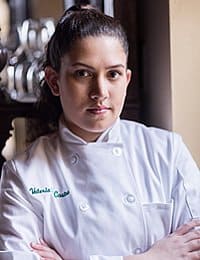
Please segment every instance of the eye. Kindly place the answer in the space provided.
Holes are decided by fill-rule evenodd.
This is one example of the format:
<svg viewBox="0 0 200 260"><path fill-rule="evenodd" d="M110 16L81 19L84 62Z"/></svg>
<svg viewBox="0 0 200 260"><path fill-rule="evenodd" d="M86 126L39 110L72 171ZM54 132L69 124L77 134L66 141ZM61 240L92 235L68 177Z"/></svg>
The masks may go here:
<svg viewBox="0 0 200 260"><path fill-rule="evenodd" d="M75 71L75 76L78 78L82 78L91 77L92 75L93 74L89 71L82 69L80 70Z"/></svg>
<svg viewBox="0 0 200 260"><path fill-rule="evenodd" d="M114 70L108 72L108 77L113 80L118 79L122 74L122 72Z"/></svg>

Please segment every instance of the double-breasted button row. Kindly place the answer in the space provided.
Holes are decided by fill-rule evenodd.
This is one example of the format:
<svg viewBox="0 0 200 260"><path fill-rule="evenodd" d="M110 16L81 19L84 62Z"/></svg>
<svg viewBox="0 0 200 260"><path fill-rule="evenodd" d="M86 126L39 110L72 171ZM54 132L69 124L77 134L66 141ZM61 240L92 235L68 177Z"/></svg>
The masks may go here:
<svg viewBox="0 0 200 260"><path fill-rule="evenodd" d="M134 195L132 194L125 194L127 195L123 196L122 200L125 205L132 206L136 201L136 199ZM90 209L90 207L88 203L86 202L81 202L79 205L79 207L80 211L85 212Z"/></svg>
<svg viewBox="0 0 200 260"><path fill-rule="evenodd" d="M70 160L71 164L75 165L76 164L79 162L80 158L78 154L79 153L74 153L73 155L72 153ZM113 155L118 157L122 155L122 149L119 147L114 147L112 150Z"/></svg>

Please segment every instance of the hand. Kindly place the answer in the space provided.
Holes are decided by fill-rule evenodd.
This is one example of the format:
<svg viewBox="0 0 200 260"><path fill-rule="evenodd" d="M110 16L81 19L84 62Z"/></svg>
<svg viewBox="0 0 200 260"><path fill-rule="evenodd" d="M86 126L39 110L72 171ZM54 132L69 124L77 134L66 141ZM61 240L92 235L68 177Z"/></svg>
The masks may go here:
<svg viewBox="0 0 200 260"><path fill-rule="evenodd" d="M158 259L167 260L171 259L176 260L182 259L189 260L200 260L200 230L195 230L195 226L196 227L200 226L200 220L196 219L191 221L186 224L183 225L176 230L176 231L165 238L155 243L153 246L147 253L149 255L150 259L154 259L154 260Z"/></svg>
<svg viewBox="0 0 200 260"><path fill-rule="evenodd" d="M34 252L36 252L41 258L41 260L62 260L62 258L58 255L56 251L50 248L46 242L42 239L40 239L40 243L31 243L30 245Z"/></svg>
<svg viewBox="0 0 200 260"><path fill-rule="evenodd" d="M161 260L159 259L166 260L200 260L200 230L194 228L200 226L200 220L196 219L185 224L180 227L174 232L166 237L156 242L149 250L142 254L133 256L124 257L124 260Z"/></svg>

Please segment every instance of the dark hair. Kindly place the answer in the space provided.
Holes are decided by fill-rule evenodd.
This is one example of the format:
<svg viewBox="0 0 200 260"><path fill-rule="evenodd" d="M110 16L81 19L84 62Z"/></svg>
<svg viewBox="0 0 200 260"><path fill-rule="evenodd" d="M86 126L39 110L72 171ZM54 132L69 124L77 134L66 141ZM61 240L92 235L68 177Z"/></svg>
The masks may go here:
<svg viewBox="0 0 200 260"><path fill-rule="evenodd" d="M100 36L102 35L114 37L120 40L126 54L128 55L128 44L127 40L126 35L120 23L112 17L108 16L93 8L88 8L79 6L75 6L65 11L60 19L56 27L56 29L48 44L47 51L46 61L46 65L48 65L55 69L58 72L60 68L61 61L61 57L69 51L75 41L90 36Z"/></svg>
<svg viewBox="0 0 200 260"><path fill-rule="evenodd" d="M98 37L103 35L117 38L121 43L125 53L128 57L128 44L127 37L119 21L109 16L104 14L90 5L75 5L68 9L64 13L58 22L54 33L49 41L46 51L46 59L44 63L43 67L51 66L56 72L59 72L61 65L61 58L68 52L69 52L73 45L76 41L90 36ZM48 85L45 79L41 85L40 93L39 108L41 111L45 111L45 113L42 120L43 126L40 124L40 133L36 134L37 136L48 133L54 131L58 127L58 123L61 112L62 114L62 109L59 97L53 96ZM31 139L35 139L34 135Z"/></svg>

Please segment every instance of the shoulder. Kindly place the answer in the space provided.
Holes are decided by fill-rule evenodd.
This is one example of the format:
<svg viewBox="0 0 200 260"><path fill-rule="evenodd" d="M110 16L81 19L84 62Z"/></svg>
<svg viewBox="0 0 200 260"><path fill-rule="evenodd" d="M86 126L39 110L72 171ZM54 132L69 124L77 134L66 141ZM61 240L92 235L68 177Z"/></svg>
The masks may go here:
<svg viewBox="0 0 200 260"><path fill-rule="evenodd" d="M180 135L174 132L154 127L148 127L143 124L135 122L123 120L122 119L120 127L121 137L123 141L127 146L131 146L130 149L134 150L138 154L152 160L166 162L175 164L177 161L182 160L184 156L185 146Z"/></svg>
<svg viewBox="0 0 200 260"><path fill-rule="evenodd" d="M198 170L196 164L193 159L187 147L183 141L182 137L178 134L174 132L154 127L148 127L143 124L131 121L121 120L120 123L120 128L122 140L129 146L132 146L134 150L150 159L154 158L157 162L162 160L166 163L173 163L174 167L181 170L180 172L187 168L188 173L190 169L195 169L196 173Z"/></svg>
<svg viewBox="0 0 200 260"><path fill-rule="evenodd" d="M45 155L46 154L55 149L58 144L58 136L57 132L42 136L37 139L27 147L25 151L20 154L16 155L17 156L13 159L16 160L22 160L27 161L35 159L42 159Z"/></svg>
<svg viewBox="0 0 200 260"><path fill-rule="evenodd" d="M22 177L28 176L30 172L30 174L35 173L36 175L40 172L43 172L44 168L44 166L49 159L50 154L53 154L56 149L57 149L58 143L58 137L57 132L52 134L42 136L37 139L26 148L26 150L16 155L13 159L6 162L3 167L3 172L6 173L4 172L12 173L16 175L20 175Z"/></svg>
<svg viewBox="0 0 200 260"><path fill-rule="evenodd" d="M163 142L174 142L174 138L177 141L181 141L181 136L176 133L163 129L155 127L151 127L144 125L144 124L132 121L125 120L121 120L120 125L121 132L122 136L124 136L128 135L129 137L141 142L151 142L149 143L155 142L160 143L160 141L163 145Z"/></svg>

